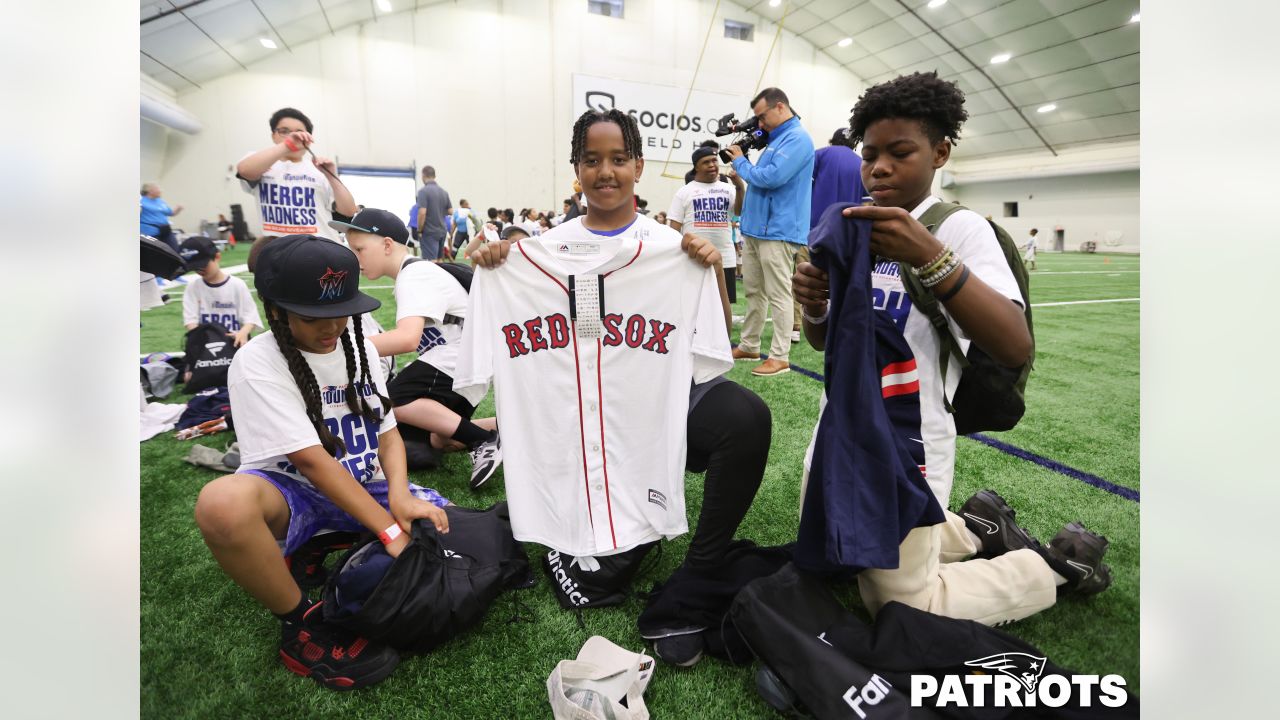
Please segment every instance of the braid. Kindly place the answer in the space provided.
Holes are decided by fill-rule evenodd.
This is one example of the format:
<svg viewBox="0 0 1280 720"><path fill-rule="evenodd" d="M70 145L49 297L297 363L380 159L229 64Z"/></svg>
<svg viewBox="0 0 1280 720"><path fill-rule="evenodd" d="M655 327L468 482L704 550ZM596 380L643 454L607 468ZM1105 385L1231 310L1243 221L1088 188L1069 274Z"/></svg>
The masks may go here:
<svg viewBox="0 0 1280 720"><path fill-rule="evenodd" d="M363 414L360 388L356 384L356 368L353 348L349 329L345 328L340 337L345 356L348 380L348 385L346 395L347 404L352 413Z"/></svg>
<svg viewBox="0 0 1280 720"><path fill-rule="evenodd" d="M379 392L373 378L367 356L365 345L365 340L362 329L362 316L354 316L355 341L358 349L361 369L361 379L372 389L380 402L382 410L381 414L385 415L386 409L391 407L391 401ZM364 415L371 422L376 422L381 419L373 413L373 409L361 393L361 398L364 405Z"/></svg>
<svg viewBox="0 0 1280 720"><path fill-rule="evenodd" d="M643 158L643 143L635 117L611 107L608 111L588 110L579 117L574 126L571 150L571 164L577 166L585 149L586 134L589 127L598 122L612 122L620 126L624 139L624 146L629 157L635 159Z"/></svg>
<svg viewBox="0 0 1280 720"><path fill-rule="evenodd" d="M331 433L324 421L318 384L313 372L295 345L287 321L278 316L277 309L270 301L264 300L264 308L271 331L295 381L303 397L308 418L312 422L323 448L331 455L339 457L346 454L346 448L342 440Z"/></svg>

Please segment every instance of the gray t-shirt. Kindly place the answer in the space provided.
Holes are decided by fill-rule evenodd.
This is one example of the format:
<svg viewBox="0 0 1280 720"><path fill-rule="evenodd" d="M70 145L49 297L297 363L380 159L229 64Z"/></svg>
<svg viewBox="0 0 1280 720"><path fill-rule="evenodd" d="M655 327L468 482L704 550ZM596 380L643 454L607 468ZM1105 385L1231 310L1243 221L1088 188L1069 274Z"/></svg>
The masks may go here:
<svg viewBox="0 0 1280 720"><path fill-rule="evenodd" d="M424 237L442 237L446 235L444 223L444 216L452 205L448 193L434 181L428 181L419 190L417 194L417 203L420 208L426 208L426 217L420 231Z"/></svg>

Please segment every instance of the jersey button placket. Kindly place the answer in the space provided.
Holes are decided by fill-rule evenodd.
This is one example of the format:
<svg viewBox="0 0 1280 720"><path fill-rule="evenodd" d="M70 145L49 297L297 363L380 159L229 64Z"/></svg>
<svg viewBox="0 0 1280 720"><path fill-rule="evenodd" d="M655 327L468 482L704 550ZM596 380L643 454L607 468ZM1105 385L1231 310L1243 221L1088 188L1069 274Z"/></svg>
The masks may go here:
<svg viewBox="0 0 1280 720"><path fill-rule="evenodd" d="M582 380L583 396L583 425L586 431L584 449L588 471L595 543L598 552L613 549L613 544L609 511L609 501L606 496L604 447L603 443L604 431L600 409L600 385L597 364L600 360L596 341L580 341L585 360Z"/></svg>

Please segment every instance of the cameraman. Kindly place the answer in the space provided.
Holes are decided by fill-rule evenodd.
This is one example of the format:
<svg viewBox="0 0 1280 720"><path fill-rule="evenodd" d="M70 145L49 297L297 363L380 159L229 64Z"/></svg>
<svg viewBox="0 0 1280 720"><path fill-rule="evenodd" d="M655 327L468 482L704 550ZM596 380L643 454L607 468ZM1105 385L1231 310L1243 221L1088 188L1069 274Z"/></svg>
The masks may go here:
<svg viewBox="0 0 1280 720"><path fill-rule="evenodd" d="M760 359L760 343L766 312L771 315L774 327L769 358L752 370L755 376L775 376L789 371L789 352L793 327L793 316L791 276L797 251L807 246L815 150L812 140L792 111L786 93L772 86L760 92L752 101L751 106L760 128L769 133L767 145L753 166L736 144L728 148L734 170L748 185L740 226L744 240L743 277L748 306L738 346L733 351L734 360Z"/></svg>

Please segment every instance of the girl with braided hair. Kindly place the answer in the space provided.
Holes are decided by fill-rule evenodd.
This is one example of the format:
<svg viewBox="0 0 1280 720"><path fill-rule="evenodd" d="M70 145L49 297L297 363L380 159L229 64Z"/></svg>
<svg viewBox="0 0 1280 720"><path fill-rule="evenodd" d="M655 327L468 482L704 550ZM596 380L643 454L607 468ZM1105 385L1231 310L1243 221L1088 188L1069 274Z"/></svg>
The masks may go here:
<svg viewBox="0 0 1280 720"><path fill-rule="evenodd" d="M377 683L392 672L399 660L396 651L324 622L320 602L312 603L282 561L320 531L376 532L388 554L395 558L408 545L410 524L421 517L447 533L446 499L434 491L408 483L405 455L375 347L365 336L362 315L380 306L379 301L358 291L359 263L352 251L330 240L301 235L276 238L257 258L254 285L262 299L270 330L242 346L229 370L228 385L242 455L238 472L212 481L201 490L194 516L206 543L226 574L283 622L279 654L287 669L334 689L351 689Z"/></svg>

